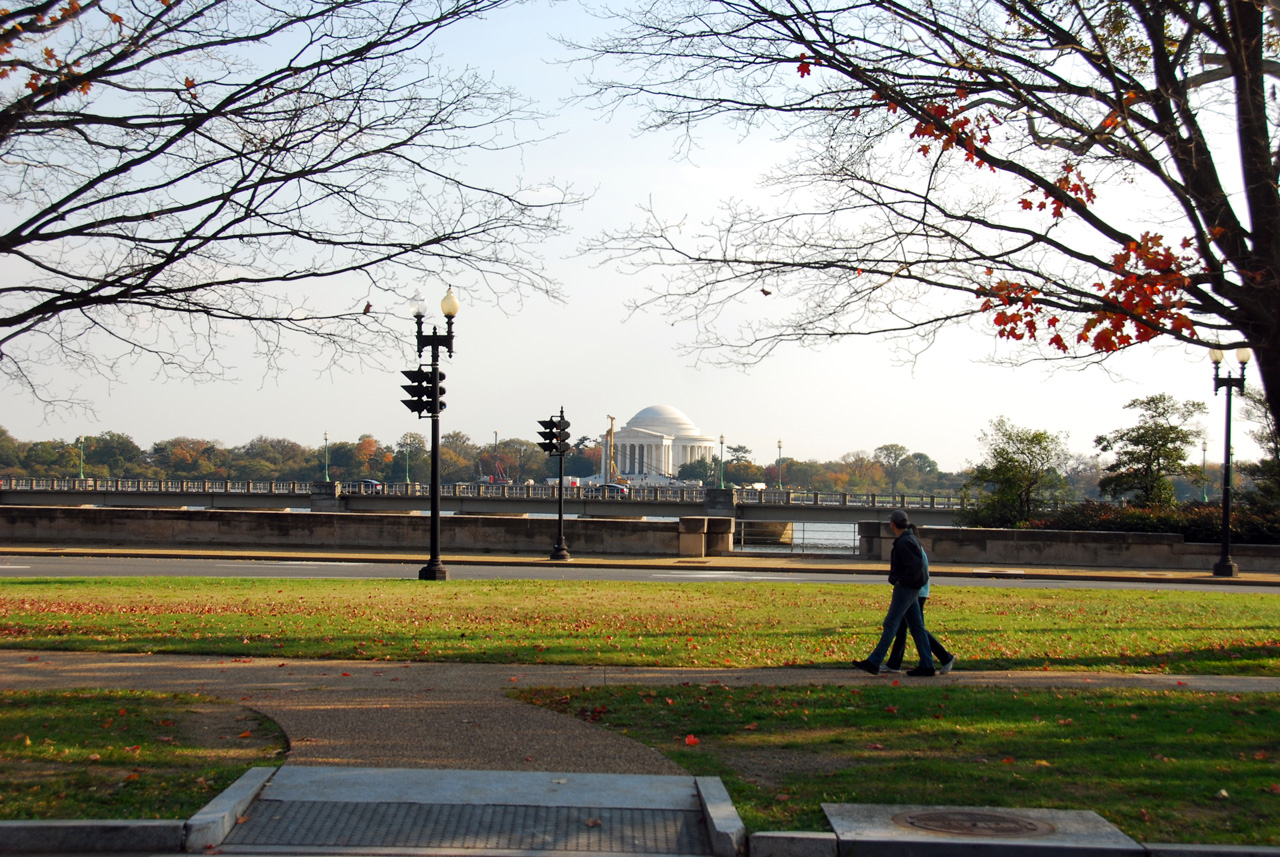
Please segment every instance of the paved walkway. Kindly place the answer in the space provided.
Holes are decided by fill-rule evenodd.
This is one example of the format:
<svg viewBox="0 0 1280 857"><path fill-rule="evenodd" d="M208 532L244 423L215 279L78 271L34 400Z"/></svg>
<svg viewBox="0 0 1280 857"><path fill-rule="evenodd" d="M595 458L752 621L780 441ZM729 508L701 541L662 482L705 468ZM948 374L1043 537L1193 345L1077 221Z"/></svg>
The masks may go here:
<svg viewBox="0 0 1280 857"><path fill-rule="evenodd" d="M613 732L508 698L505 693L515 687L701 683L719 682L730 685L853 684L883 680L849 669L696 669L257 659L220 657L0 650L0 689L104 687L211 694L251 707L281 724L293 747L288 764L419 768L560 771L625 774L684 774L683 770L656 751ZM1050 672L985 672L960 669L948 675L917 679L897 676L903 682L1024 686L1110 686L1280 692L1280 679L1267 677L1189 676Z"/></svg>

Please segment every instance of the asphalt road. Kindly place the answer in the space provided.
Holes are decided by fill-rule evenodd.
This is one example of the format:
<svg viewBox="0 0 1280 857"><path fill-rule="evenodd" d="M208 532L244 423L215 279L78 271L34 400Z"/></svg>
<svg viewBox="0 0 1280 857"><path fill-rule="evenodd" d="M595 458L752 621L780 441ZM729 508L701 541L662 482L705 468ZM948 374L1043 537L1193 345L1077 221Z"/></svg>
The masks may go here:
<svg viewBox="0 0 1280 857"><path fill-rule="evenodd" d="M297 560L279 561L211 559L60 556L0 556L0 578L24 578L165 576L269 578L280 579L416 579L421 564ZM830 574L802 571L780 572L634 566L626 568L594 566L581 560L570 563L540 563L535 565L446 563L451 580L487 580L510 579L583 581L765 581L851 585L886 585L884 574ZM1223 591L1224 587L1211 582L1202 584L1181 581L1065 580L952 577L936 572L931 583L936 587L952 585L1022 588L1070 588ZM1276 587L1234 583L1225 590L1241 594L1276 593Z"/></svg>

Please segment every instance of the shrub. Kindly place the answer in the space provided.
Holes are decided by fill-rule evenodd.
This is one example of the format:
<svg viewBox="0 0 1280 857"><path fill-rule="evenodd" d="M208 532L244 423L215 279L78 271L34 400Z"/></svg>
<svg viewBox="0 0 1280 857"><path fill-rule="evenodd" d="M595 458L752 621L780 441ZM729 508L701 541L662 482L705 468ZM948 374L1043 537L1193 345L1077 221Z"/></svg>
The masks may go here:
<svg viewBox="0 0 1280 857"><path fill-rule="evenodd" d="M1077 531L1157 532L1181 534L1189 542L1217 543L1221 538L1221 506L1213 503L1189 503L1171 507L1149 508L1113 505L1090 501L1063 508L1053 516L1036 519L1027 524L1028 528ZM1232 542L1245 544L1280 544L1280 514L1247 507L1234 506L1232 512Z"/></svg>

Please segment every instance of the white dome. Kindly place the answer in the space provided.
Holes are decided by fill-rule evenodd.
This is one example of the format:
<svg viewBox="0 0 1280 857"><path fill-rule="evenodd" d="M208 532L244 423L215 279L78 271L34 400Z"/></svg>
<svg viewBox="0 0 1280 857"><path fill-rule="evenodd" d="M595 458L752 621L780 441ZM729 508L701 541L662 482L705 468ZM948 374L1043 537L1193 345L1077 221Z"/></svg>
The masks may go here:
<svg viewBox="0 0 1280 857"><path fill-rule="evenodd" d="M626 424L625 428L646 430L673 437L700 436L700 431L680 410L666 405L656 405L642 409Z"/></svg>

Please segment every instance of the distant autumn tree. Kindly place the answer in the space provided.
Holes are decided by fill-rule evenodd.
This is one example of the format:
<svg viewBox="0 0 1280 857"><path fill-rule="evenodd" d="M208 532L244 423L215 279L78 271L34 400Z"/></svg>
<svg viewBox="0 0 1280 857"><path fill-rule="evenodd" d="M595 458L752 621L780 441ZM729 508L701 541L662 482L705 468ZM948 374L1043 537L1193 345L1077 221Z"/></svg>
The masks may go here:
<svg viewBox="0 0 1280 857"><path fill-rule="evenodd" d="M899 444L887 444L876 448L874 452L874 460L881 465L891 495L898 493L898 484L910 468L912 463L910 452L906 447Z"/></svg>
<svg viewBox="0 0 1280 857"><path fill-rule="evenodd" d="M526 248L556 231L564 193L508 181L494 186L478 176L473 160L514 148L530 112L507 91L475 72L446 69L431 49L458 24L497 11L514 0L169 0L143 3L54 0L0 9L0 180L6 203L0 223L0 379L49 403L65 392L50 386L50 365L115 377L139 360L165 375L217 377L225 371L220 345L229 333L248 333L255 353L271 369L300 337L333 361L371 361L398 348L405 323L382 324L416 289L444 291L445 281L502 291L555 292Z"/></svg>
<svg viewBox="0 0 1280 857"><path fill-rule="evenodd" d="M944 325L969 320L1011 341L1040 345L1025 356L1097 358L1153 340L1254 349L1273 415L1280 406L1280 140L1280 104L1268 76L1280 75L1280 6L1273 0L866 0L836 3L765 0L656 0L617 14L617 33L583 48L596 63L596 92L607 107L630 100L650 109L648 125L689 131L704 121L728 118L790 138L796 155L771 177L782 201L770 209L729 201L714 222L701 226L651 210L646 223L600 238L597 249L664 276L640 306L654 306L697 326L693 348L745 363L760 360L784 343L819 344L840 337L887 333L921 348Z"/></svg>

